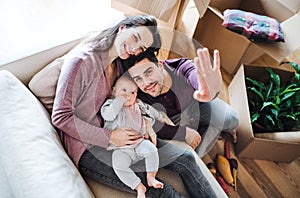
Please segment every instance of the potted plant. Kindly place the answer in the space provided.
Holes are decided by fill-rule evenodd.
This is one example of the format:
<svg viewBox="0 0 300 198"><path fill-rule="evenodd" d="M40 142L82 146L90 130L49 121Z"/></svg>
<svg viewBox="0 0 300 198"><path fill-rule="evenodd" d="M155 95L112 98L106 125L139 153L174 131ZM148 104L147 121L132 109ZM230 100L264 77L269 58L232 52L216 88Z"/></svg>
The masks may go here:
<svg viewBox="0 0 300 198"><path fill-rule="evenodd" d="M299 125L300 95L299 85L300 80L299 73L299 65L290 62L296 72L284 70L280 68L272 68L264 66L242 64L231 81L228 87L228 93L230 104L238 115L240 122L237 129L238 133L238 140L234 147L236 155L241 157L289 163L300 157L300 134ZM265 127L262 129L255 126Z"/></svg>
<svg viewBox="0 0 300 198"><path fill-rule="evenodd" d="M249 77L246 77L246 83L248 99L248 102L253 130L254 133L270 132L289 131L294 131L300 129L300 69L298 65L294 62L283 62L290 64L294 68L295 72L293 78L288 79L285 83L280 77L280 75L274 72L272 68L265 68L267 72L268 76L265 76L266 82L259 81Z"/></svg>

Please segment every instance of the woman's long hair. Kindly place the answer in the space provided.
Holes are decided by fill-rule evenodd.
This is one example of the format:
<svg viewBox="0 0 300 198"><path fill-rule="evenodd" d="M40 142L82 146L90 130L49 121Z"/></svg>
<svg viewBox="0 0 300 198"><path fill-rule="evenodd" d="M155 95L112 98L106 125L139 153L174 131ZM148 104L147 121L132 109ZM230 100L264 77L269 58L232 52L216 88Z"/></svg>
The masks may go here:
<svg viewBox="0 0 300 198"><path fill-rule="evenodd" d="M135 16L130 16L124 19L116 25L101 32L95 36L89 38L84 42L90 42L95 44L95 50L98 51L105 51L109 49L110 49L113 44L117 34L120 26L124 26L127 28L142 26L146 26L149 29L153 36L153 44L148 48L151 48L151 51L155 51L157 54L161 46L161 39L157 26L157 22L155 17L151 15L133 15Z"/></svg>

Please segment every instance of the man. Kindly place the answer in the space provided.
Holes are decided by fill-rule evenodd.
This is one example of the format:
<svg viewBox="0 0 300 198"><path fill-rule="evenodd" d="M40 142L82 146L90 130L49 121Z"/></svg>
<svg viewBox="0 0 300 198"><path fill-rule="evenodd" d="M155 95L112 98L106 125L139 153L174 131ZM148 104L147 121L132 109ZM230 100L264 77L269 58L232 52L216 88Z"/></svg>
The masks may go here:
<svg viewBox="0 0 300 198"><path fill-rule="evenodd" d="M139 88L138 97L143 101L166 113L176 126L162 125L156 123L154 127L157 131L157 136L162 139L175 139L185 141L198 152L199 156L202 157L213 147L221 131L232 133L235 138L235 130L239 122L236 114L230 106L217 97L223 85L220 69L220 60L219 53L216 49L214 52L213 66L211 63L211 59L207 48L197 50L197 57L194 59L194 63L190 60L184 58L162 61L158 61L154 53L143 53L136 59L134 65L131 61L128 71L130 75Z"/></svg>

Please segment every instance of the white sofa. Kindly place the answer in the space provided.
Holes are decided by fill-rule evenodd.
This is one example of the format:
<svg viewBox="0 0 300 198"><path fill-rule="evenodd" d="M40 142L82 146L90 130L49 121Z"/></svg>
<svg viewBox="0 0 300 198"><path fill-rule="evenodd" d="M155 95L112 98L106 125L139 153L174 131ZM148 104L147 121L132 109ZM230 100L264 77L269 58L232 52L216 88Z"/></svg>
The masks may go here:
<svg viewBox="0 0 300 198"><path fill-rule="evenodd" d="M55 59L66 53L78 42L74 41L33 55L9 64L0 66L0 194L2 198L7 198L18 197L23 198L46 197L64 198L68 197L77 198L99 197L108 198L112 197L117 198L135 197L135 195L117 190L81 176L78 171L65 152L55 130L51 124L49 113L42 104L28 87L28 83L37 72L41 70ZM189 197L178 175L167 170L161 169L158 176L173 185L176 190ZM199 166L209 180L219 197L227 197L205 165L198 157L197 160ZM173 142L177 145L191 150L185 143L179 142ZM57 77L49 75L49 82ZM59 73L58 69L55 73Z"/></svg>

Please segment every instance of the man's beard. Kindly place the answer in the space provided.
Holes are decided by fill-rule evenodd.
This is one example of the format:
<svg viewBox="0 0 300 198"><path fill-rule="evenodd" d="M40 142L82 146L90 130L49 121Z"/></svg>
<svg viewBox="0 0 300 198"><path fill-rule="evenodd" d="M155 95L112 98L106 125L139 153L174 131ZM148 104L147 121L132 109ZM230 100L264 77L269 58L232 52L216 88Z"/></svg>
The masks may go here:
<svg viewBox="0 0 300 198"><path fill-rule="evenodd" d="M156 82L150 84L148 87L154 85L152 84L156 84L155 87L154 91L153 92L149 91L145 90L147 91L144 91L153 97L157 97L161 95L164 87L164 81L160 82L156 81Z"/></svg>

